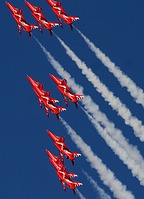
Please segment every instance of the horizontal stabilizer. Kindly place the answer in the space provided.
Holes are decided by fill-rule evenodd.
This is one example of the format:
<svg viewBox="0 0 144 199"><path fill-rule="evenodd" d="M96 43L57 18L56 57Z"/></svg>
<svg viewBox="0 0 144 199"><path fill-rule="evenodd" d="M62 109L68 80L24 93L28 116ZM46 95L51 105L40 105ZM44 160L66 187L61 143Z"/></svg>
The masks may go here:
<svg viewBox="0 0 144 199"><path fill-rule="evenodd" d="M73 21L79 20L79 17L75 16L69 16L72 20Z"/></svg>
<svg viewBox="0 0 144 199"><path fill-rule="evenodd" d="M55 27L58 26L59 26L59 24L55 22L50 22L51 26Z"/></svg>
<svg viewBox="0 0 144 199"><path fill-rule="evenodd" d="M59 111L65 111L67 109L60 106L58 106Z"/></svg>
<svg viewBox="0 0 144 199"><path fill-rule="evenodd" d="M79 100L84 98L84 96L80 94L75 94L75 97Z"/></svg>
<svg viewBox="0 0 144 199"><path fill-rule="evenodd" d="M76 152L73 152L74 157L78 157L82 155L81 154Z"/></svg>
<svg viewBox="0 0 144 199"><path fill-rule="evenodd" d="M38 26L31 24L30 25L31 29L38 29Z"/></svg>

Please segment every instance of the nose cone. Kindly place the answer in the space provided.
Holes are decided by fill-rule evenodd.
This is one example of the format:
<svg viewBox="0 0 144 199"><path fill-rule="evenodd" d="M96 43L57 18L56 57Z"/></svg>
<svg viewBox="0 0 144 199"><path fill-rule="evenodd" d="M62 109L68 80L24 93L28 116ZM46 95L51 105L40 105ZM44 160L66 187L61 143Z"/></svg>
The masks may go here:
<svg viewBox="0 0 144 199"><path fill-rule="evenodd" d="M30 3L29 2L25 0L25 4L29 7Z"/></svg>
<svg viewBox="0 0 144 199"><path fill-rule="evenodd" d="M27 75L27 78L31 83L32 79L31 77Z"/></svg>
<svg viewBox="0 0 144 199"><path fill-rule="evenodd" d="M29 82L30 82L32 86L36 86L38 83L29 76L27 74L27 78Z"/></svg>
<svg viewBox="0 0 144 199"><path fill-rule="evenodd" d="M48 152L47 148L46 151L47 155L51 158L51 154L49 150Z"/></svg>
<svg viewBox="0 0 144 199"><path fill-rule="evenodd" d="M61 82L60 79L51 74L50 73L50 78L57 84L59 84Z"/></svg>
<svg viewBox="0 0 144 199"><path fill-rule="evenodd" d="M25 4L28 6L31 11L35 11L36 10L34 5L33 5L27 1L25 0Z"/></svg>
<svg viewBox="0 0 144 199"><path fill-rule="evenodd" d="M49 131L47 131L47 133L51 138L54 142L55 141L59 140L59 137L55 135Z"/></svg>
<svg viewBox="0 0 144 199"><path fill-rule="evenodd" d="M9 3L7 1L5 2L8 7L8 5Z"/></svg>
<svg viewBox="0 0 144 199"><path fill-rule="evenodd" d="M46 149L46 152L49 157L49 159L52 165L57 169L58 166L56 162L57 162L58 158L58 157L54 155L49 151Z"/></svg>
<svg viewBox="0 0 144 199"><path fill-rule="evenodd" d="M7 6L11 11L12 12L14 13L16 9L14 9L14 8L11 4L6 1L6 4Z"/></svg>
<svg viewBox="0 0 144 199"><path fill-rule="evenodd" d="M6 1L7 2L5 2L8 7L10 8L11 6L11 4Z"/></svg>
<svg viewBox="0 0 144 199"><path fill-rule="evenodd" d="M56 158L56 156L51 153L51 152L46 149L46 152L50 159L51 158L53 160L57 159Z"/></svg>

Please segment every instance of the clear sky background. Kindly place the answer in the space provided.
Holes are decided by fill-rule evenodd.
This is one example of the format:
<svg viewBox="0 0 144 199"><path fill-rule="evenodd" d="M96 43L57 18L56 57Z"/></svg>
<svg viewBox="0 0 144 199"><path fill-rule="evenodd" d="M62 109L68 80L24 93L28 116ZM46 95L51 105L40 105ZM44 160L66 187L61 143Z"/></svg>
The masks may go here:
<svg viewBox="0 0 144 199"><path fill-rule="evenodd" d="M88 173L102 190L112 198L116 198L110 188L104 184L96 170L92 168L81 151L75 144L60 121L57 121L54 114L50 114L50 118L47 118L44 111L40 109L36 96L26 77L27 74L37 81L43 82L45 90L50 90L52 97L59 99L59 105L65 106L62 96L49 76L49 73L61 78L60 76L48 61L46 55L40 47L33 37L29 38L27 32L22 31L22 36L18 34L16 23L9 10L6 6L5 1L0 1L0 8L1 23L0 34L1 41L0 54L1 65L0 76L0 89L1 93L0 102L0 187L0 199L12 199L69 198L81 198L78 194L74 197L73 192L67 188L67 193L64 192L60 183L45 151L46 148L58 156L58 151L53 144L51 139L47 135L46 130L49 130L55 134L66 137L66 143L70 150L79 152L83 155L75 160L75 166L72 167L71 162L66 159L65 164L68 170L78 174L76 180L84 184L78 189L83 196L88 199L98 198L103 199L109 196L100 195L97 189L93 187L82 171L83 170ZM64 9L70 15L79 16L80 20L74 22L74 26L80 30L90 41L104 53L129 77L135 82L137 86L144 90L144 80L143 76L144 66L144 2L141 0L133 1L129 0L125 1L120 0L116 1L110 0L93 1L63 0L62 3ZM132 192L133 196L137 199L143 199L144 195L144 188L136 177L133 177L130 169L115 155L113 151L99 134L80 107L76 110L75 105L69 101L69 105L66 111L60 114L63 118L84 141L92 150L115 175L116 178ZM136 146L142 157L144 156L144 145L139 138L135 136L134 131L130 126L125 124L124 120L109 105L81 72L74 61L66 54L65 50L55 36L50 36L49 31L43 29L42 35L38 29L32 32L45 49L50 53L75 80L76 83L84 87L84 94L90 96L100 109L122 132L123 136L129 140L129 144ZM144 111L142 106L137 104L124 87L123 89L117 80L107 69L89 48L78 32L75 29L71 31L69 25L64 24L64 28L56 27L52 29L70 48L100 79L130 110L133 116L136 116L144 125ZM35 5L42 7L47 20L57 22L57 18L45 0L30 0L29 2ZM7 1L18 8L22 8L25 17L28 23L37 24L30 11L22 0L17 1L16 0ZM78 103L82 106L81 102Z"/></svg>

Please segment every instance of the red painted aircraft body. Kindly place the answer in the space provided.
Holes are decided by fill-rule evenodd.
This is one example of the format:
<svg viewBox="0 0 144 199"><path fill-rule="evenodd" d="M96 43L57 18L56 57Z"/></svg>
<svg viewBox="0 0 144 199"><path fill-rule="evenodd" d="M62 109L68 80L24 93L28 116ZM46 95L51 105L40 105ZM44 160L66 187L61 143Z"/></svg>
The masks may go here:
<svg viewBox="0 0 144 199"><path fill-rule="evenodd" d="M71 188L73 191L75 195L75 190L77 186L79 186L83 185L81 182L73 181L69 178L67 178L63 172L59 171L56 172L59 178L63 183L67 184L68 188Z"/></svg>
<svg viewBox="0 0 144 199"><path fill-rule="evenodd" d="M69 101L74 102L76 106L77 109L78 107L77 102L79 101L77 100L83 99L84 96L80 94L73 94L71 90L70 89L67 84L67 80L65 79L62 80L51 74L50 75L51 79L56 83L57 87L62 94L64 99L65 104L68 106L68 103L66 97L70 98L69 99Z"/></svg>
<svg viewBox="0 0 144 199"><path fill-rule="evenodd" d="M74 165L74 161L75 157L77 157L81 156L81 154L77 152L71 152L68 148L64 142L65 141L64 136L60 137L58 137L58 136L54 134L49 131L47 131L48 135L50 136L53 141L55 146L56 146L60 153L64 154L66 157L67 158L71 160L72 161L72 165Z"/></svg>
<svg viewBox="0 0 144 199"><path fill-rule="evenodd" d="M46 152L49 157L52 164L55 168L57 170L61 170L62 168L63 166L64 168L64 159L63 155L59 155L61 156L59 157L56 156L46 149Z"/></svg>
<svg viewBox="0 0 144 199"><path fill-rule="evenodd" d="M6 2L7 7L9 8L12 13L13 18L14 18L17 23L18 29L18 31L21 35L21 28L22 26L23 30L28 32L30 37L31 37L31 33L32 29L35 29L39 27L37 26L32 24L28 24L25 19L22 12L22 9L15 8L15 7L10 4L11 3Z"/></svg>
<svg viewBox="0 0 144 199"><path fill-rule="evenodd" d="M49 91L45 92L43 89L43 84L41 83L39 83L32 79L31 77L27 76L27 78L31 84L33 88L34 91L38 97L38 102L39 100L40 107L42 107L42 103L44 104L45 110L46 111L46 115L49 116L48 108L49 109L51 110L49 111L57 116L57 119L59 119L59 115L60 111L65 111L66 109L60 106L55 106L54 103L58 102L58 100L53 98L50 98L50 93Z"/></svg>
<svg viewBox="0 0 144 199"><path fill-rule="evenodd" d="M62 22L61 18L62 19L63 19L65 23L69 24L71 28L72 31L72 25L73 21L77 20L80 18L76 16L68 16L64 9L62 7L61 1L59 0L57 2L53 0L45 0L48 2L52 9L55 14L57 15L60 26L63 27Z"/></svg>
<svg viewBox="0 0 144 199"><path fill-rule="evenodd" d="M66 167L64 165L64 159L62 155L59 156L61 157L58 157L56 156L46 149L46 152L50 159L51 164L53 165L57 173L57 171L58 171L67 178L69 179L72 178L77 177L77 174L75 174L72 172L68 172L66 171ZM65 192L66 190L65 182L63 182L59 177L60 182L61 181L63 189L64 189Z"/></svg>
<svg viewBox="0 0 144 199"><path fill-rule="evenodd" d="M25 3L31 11L34 18L37 20L40 31L42 32L42 28L41 23L44 27L44 28L49 30L50 31L50 35L52 35L52 27L58 26L59 24L55 22L50 22L47 20L42 12L42 8L41 7L37 7L27 1L25 1Z"/></svg>
<svg viewBox="0 0 144 199"><path fill-rule="evenodd" d="M53 98L50 97L50 91L44 91L44 87L43 84L38 82L31 78L32 77L27 76L27 78L31 84L35 93L37 94L39 103L41 108L42 106L42 101L40 99L41 96L45 97L49 102L55 103L59 102L57 99Z"/></svg>
<svg viewBox="0 0 144 199"><path fill-rule="evenodd" d="M67 173L66 168L64 164L64 160L63 155L59 155L61 156L59 157L56 156L46 149L46 152L50 159L51 164L52 164L57 171L59 171L64 172L67 177L68 178L72 178L77 177L77 174L75 174L72 172L68 172Z"/></svg>

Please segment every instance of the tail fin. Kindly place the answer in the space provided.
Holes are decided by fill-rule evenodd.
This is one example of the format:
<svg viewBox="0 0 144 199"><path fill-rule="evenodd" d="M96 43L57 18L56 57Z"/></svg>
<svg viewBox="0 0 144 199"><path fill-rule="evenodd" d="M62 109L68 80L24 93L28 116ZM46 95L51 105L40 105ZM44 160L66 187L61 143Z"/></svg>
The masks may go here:
<svg viewBox="0 0 144 199"><path fill-rule="evenodd" d="M37 29L38 27L38 26L31 24L30 25L31 29Z"/></svg>
<svg viewBox="0 0 144 199"><path fill-rule="evenodd" d="M76 185L74 186L79 186L84 185L82 183L78 182L74 181L76 182L73 181L73 183ZM73 189L74 196L76 193L76 187Z"/></svg>
<svg viewBox="0 0 144 199"><path fill-rule="evenodd" d="M66 109L66 108L59 106L58 107L59 111L65 111Z"/></svg>
<svg viewBox="0 0 144 199"><path fill-rule="evenodd" d="M59 26L59 24L55 22L50 22L51 26L54 27Z"/></svg>
<svg viewBox="0 0 144 199"><path fill-rule="evenodd" d="M69 177L72 178L77 177L79 175L72 173L74 172L67 172Z"/></svg>
<svg viewBox="0 0 144 199"><path fill-rule="evenodd" d="M79 186L84 185L80 182L75 182L73 183L77 186Z"/></svg>
<svg viewBox="0 0 144 199"><path fill-rule="evenodd" d="M59 25L59 24L55 22L49 22L50 25L48 26L51 27L51 28L48 28L50 32L51 37L52 36L52 27L60 26Z"/></svg>
<svg viewBox="0 0 144 199"><path fill-rule="evenodd" d="M60 101L54 98L50 98L49 101L55 104L56 103Z"/></svg>
<svg viewBox="0 0 144 199"><path fill-rule="evenodd" d="M75 16L69 16L73 22L74 21L79 20L79 17Z"/></svg>
<svg viewBox="0 0 144 199"><path fill-rule="evenodd" d="M72 161L72 166L74 166L74 158L77 157L81 156L81 154L76 152L72 152L73 158L71 161Z"/></svg>
<svg viewBox="0 0 144 199"><path fill-rule="evenodd" d="M73 152L74 157L78 157L82 155L81 154L77 152Z"/></svg>
<svg viewBox="0 0 144 199"><path fill-rule="evenodd" d="M50 32L51 37L52 35L52 27L58 26L59 24L55 22L47 22L46 24L45 22L44 28L49 30Z"/></svg>
<svg viewBox="0 0 144 199"><path fill-rule="evenodd" d="M79 100L84 98L85 97L81 94L75 94L75 97Z"/></svg>

